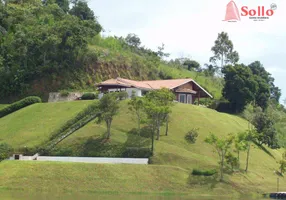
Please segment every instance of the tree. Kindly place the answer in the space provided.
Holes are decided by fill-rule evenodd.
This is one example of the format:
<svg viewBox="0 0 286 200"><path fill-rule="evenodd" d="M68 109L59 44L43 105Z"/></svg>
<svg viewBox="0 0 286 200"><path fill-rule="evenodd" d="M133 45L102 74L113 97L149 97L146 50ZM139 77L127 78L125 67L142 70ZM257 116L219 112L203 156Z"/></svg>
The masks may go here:
<svg viewBox="0 0 286 200"><path fill-rule="evenodd" d="M68 12L72 15L76 16L82 20L94 20L96 19L94 13L89 7L87 3L87 2L80 0L76 2L75 2L73 7L72 8L72 9Z"/></svg>
<svg viewBox="0 0 286 200"><path fill-rule="evenodd" d="M129 33L125 39L126 43L130 46L134 47L139 48L140 44L141 44L141 40L140 39L137 35L133 33Z"/></svg>
<svg viewBox="0 0 286 200"><path fill-rule="evenodd" d="M203 71L206 76L214 77L214 76L217 71L217 67L211 64L205 64L204 67L205 65L205 69Z"/></svg>
<svg viewBox="0 0 286 200"><path fill-rule="evenodd" d="M237 156L238 164L239 166L240 160L240 153L241 151L245 151L247 148L247 142L245 140L245 135L242 131L242 133L238 133L235 138L234 141L235 151L237 152Z"/></svg>
<svg viewBox="0 0 286 200"><path fill-rule="evenodd" d="M239 166L239 162L238 158L234 156L231 152L228 152L225 157L226 161L226 163L230 165L231 167L232 173L234 170L234 168Z"/></svg>
<svg viewBox="0 0 286 200"><path fill-rule="evenodd" d="M62 10L66 13L69 11L69 0L56 0L56 2Z"/></svg>
<svg viewBox="0 0 286 200"><path fill-rule="evenodd" d="M281 175L284 174L284 173L286 169L286 153L285 151L282 155L282 158L279 162L280 167L279 165L279 167Z"/></svg>
<svg viewBox="0 0 286 200"><path fill-rule="evenodd" d="M157 55L161 58L165 57L169 57L171 55L169 53L165 53L164 51L165 47L165 45L163 42L162 45L158 47L158 50Z"/></svg>
<svg viewBox="0 0 286 200"><path fill-rule="evenodd" d="M256 140L257 136L257 134L256 130L252 129L254 130L248 130L244 132L244 139L246 143L247 147L247 152L246 163L245 172L248 172L249 160L250 157L251 143Z"/></svg>
<svg viewBox="0 0 286 200"><path fill-rule="evenodd" d="M220 67L223 68L225 64L229 64L227 63L233 64L237 63L239 60L239 56L238 52L234 51L233 50L233 44L231 40L229 38L228 34L224 32L220 32L222 33L219 33L217 39L215 40L215 44L211 49L212 53L213 51L214 56L210 58L210 62L216 63L217 61L221 61L221 63Z"/></svg>
<svg viewBox="0 0 286 200"><path fill-rule="evenodd" d="M156 133L156 140L159 140L160 136L160 129L167 115L171 114L171 106L173 105L174 95L170 90L166 88L163 88L159 90L153 90L149 92L148 92L146 96L144 96L144 109L147 116L147 119L150 126L152 130L152 154L154 150L154 137Z"/></svg>
<svg viewBox="0 0 286 200"><path fill-rule="evenodd" d="M260 112L255 114L253 121L253 124L256 128L258 134L257 139L260 145L264 144L267 145L272 148L277 148L278 146L277 136L277 132L274 126L275 124L275 123L266 112Z"/></svg>
<svg viewBox="0 0 286 200"><path fill-rule="evenodd" d="M129 107L129 111L130 110L135 113L135 114L137 118L137 125L138 133L140 133L140 126L142 122L142 118L144 113L144 103L143 98L139 97L132 97L130 101L128 103Z"/></svg>
<svg viewBox="0 0 286 200"><path fill-rule="evenodd" d="M103 121L105 121L107 129L106 139L109 139L111 135L111 126L114 116L118 114L119 107L118 102L118 97L116 93L110 93L103 95L99 102L99 109L100 113L98 117L98 121L96 122L100 123Z"/></svg>
<svg viewBox="0 0 286 200"><path fill-rule="evenodd" d="M205 140L205 142L213 146L218 154L219 158L220 170L220 181L223 181L224 168L225 162L225 157L226 155L229 151L233 142L234 137L231 135L229 135L225 138L221 138L223 139L218 138L215 134L210 134Z"/></svg>
<svg viewBox="0 0 286 200"><path fill-rule="evenodd" d="M184 62L183 65L187 66L187 67L189 71L198 69L199 67L200 69L200 64L196 61L195 60L191 60L187 58Z"/></svg>
<svg viewBox="0 0 286 200"><path fill-rule="evenodd" d="M222 71L224 75L225 84L223 90L223 95L231 104L232 108L234 112L239 112L243 111L243 110L247 104L255 100L255 97L257 93L258 89L258 85L254 78L252 73L250 69L242 64L241 65L237 65L233 66L229 65L224 67Z"/></svg>
<svg viewBox="0 0 286 200"><path fill-rule="evenodd" d="M13 151L13 149L9 144L5 143L0 143L0 162L5 159L9 158L9 157Z"/></svg>

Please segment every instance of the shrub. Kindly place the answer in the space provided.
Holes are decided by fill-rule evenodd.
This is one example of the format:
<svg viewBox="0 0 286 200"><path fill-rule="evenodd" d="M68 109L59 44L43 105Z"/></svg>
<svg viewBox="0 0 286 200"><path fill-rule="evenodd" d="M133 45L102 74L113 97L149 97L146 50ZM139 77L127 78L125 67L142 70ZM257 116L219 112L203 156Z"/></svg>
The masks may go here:
<svg viewBox="0 0 286 200"><path fill-rule="evenodd" d="M215 169L205 170L193 169L192 174L192 175L199 176L212 176L216 174L217 172L217 170Z"/></svg>
<svg viewBox="0 0 286 200"><path fill-rule="evenodd" d="M128 98L128 93L124 91L121 91L120 93L119 91L117 95L120 100L123 100Z"/></svg>
<svg viewBox="0 0 286 200"><path fill-rule="evenodd" d="M1 110L0 111L0 118L5 116L16 111L21 109L27 106L31 105L35 103L42 103L41 98L34 96L30 96L32 97L28 97L14 103L6 107Z"/></svg>
<svg viewBox="0 0 286 200"><path fill-rule="evenodd" d="M13 148L9 145L6 143L0 143L0 161L1 161L5 159L9 158L9 157L12 153L13 152Z"/></svg>
<svg viewBox="0 0 286 200"><path fill-rule="evenodd" d="M65 97L69 96L69 92L67 91L60 91L60 95L61 97Z"/></svg>
<svg viewBox="0 0 286 200"><path fill-rule="evenodd" d="M124 152L122 153L122 157L131 158L148 158L150 157L152 153L150 149L151 148L126 148Z"/></svg>
<svg viewBox="0 0 286 200"><path fill-rule="evenodd" d="M185 140L189 143L193 144L195 143L198 136L198 130L200 129L194 129L194 128L188 132L185 136Z"/></svg>
<svg viewBox="0 0 286 200"><path fill-rule="evenodd" d="M97 99L97 95L94 93L86 93L82 95L81 99L84 100L92 100Z"/></svg>

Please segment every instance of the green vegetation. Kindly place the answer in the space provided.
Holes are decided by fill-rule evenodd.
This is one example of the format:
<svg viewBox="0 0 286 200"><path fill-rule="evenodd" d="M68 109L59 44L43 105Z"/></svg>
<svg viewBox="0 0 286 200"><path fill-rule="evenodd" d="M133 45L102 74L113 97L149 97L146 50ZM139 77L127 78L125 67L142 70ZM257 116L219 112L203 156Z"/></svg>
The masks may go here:
<svg viewBox="0 0 286 200"><path fill-rule="evenodd" d="M10 157L13 152L13 150L11 146L5 143L0 143L0 162Z"/></svg>
<svg viewBox="0 0 286 200"><path fill-rule="evenodd" d="M0 118L12 113L23 108L36 103L41 103L41 99L38 97L28 97L26 98L21 100L10 105L6 106L0 110Z"/></svg>
<svg viewBox="0 0 286 200"><path fill-rule="evenodd" d="M211 178L211 182L191 174L194 169L204 169L208 170L217 168L218 164L217 154L213 152L212 147L203 142L211 131L221 138L225 137L228 133L236 133L245 131L248 127L248 122L238 117L217 112L213 110L196 106L177 103L173 108L170 117L169 132L168 136L161 136L160 140L155 141L156 148L150 166L116 165L102 165L71 163L27 162L16 163L10 162L4 162L0 164L1 172L0 181L2 189L20 189L26 186L24 179L29 181L29 191L38 188L39 180L45 179L47 186L40 185L43 191L57 188L62 191L95 191L150 192L163 192L167 191L178 192L193 192L197 194L226 194L225 187L229 191L241 193L269 191L275 190L276 176L273 171L280 169L277 161L281 160L281 153L277 150L273 150L266 148L272 156L266 153L258 146L253 146L247 175L242 170L231 174L226 171L231 165L225 165L226 173L224 177L224 182L220 183ZM98 124L91 122L62 141L50 153L51 155L72 156L103 156L116 157L124 155L144 156L144 149L151 147L151 134L143 123L139 137L137 130L138 126L134 121L130 120L133 114L129 109L128 101L121 101L119 112L113 119L111 130L113 134L109 142L105 141L106 128L104 124ZM74 116L87 105L88 101L77 101L75 102L39 104L33 105L0 119L0 124L4 124L15 119L22 121L28 117L31 124L25 127L33 127L36 135L41 137L33 137L29 131L22 132L26 129L16 124L19 129L16 133L25 137L10 137L15 134L12 130L5 136L6 131L1 131L1 139L15 148L25 145L29 147L36 146L48 140L52 132L42 128L51 127L55 130L67 121L66 116ZM190 145L185 139L186 133L196 127L200 127L196 143ZM240 151L240 166L246 165L247 152ZM127 187L120 186L115 183L124 180ZM133 182L135 177L140 177L140 184ZM85 184L78 186L80 180L86 180ZM33 176L29 175L32 168L34 171ZM8 173L7 170L12 170L16 173ZM103 185L97 182L105 180ZM280 180L280 184L285 184L284 180ZM73 179L66 179L72 175ZM53 119L57 115L57 120ZM43 126L44 122L48 126ZM43 124L39 128L38 124ZM107 177L102 180L102 176ZM13 179L13 183L9 181Z"/></svg>
<svg viewBox="0 0 286 200"><path fill-rule="evenodd" d="M84 93L81 98L81 100L93 100L97 98L97 95L94 93Z"/></svg>
<svg viewBox="0 0 286 200"><path fill-rule="evenodd" d="M1 118L0 123L0 139L15 148L22 148L25 146L28 148L32 148L38 145L45 143L51 136L54 130L56 130L63 124L73 117L85 107L91 103L90 101L79 101L77 102L71 102L49 103L45 103L35 104L24 108L5 117Z"/></svg>
<svg viewBox="0 0 286 200"><path fill-rule="evenodd" d="M216 174L217 172L217 170L215 169L207 170L193 169L192 174L192 175L201 176L212 176Z"/></svg>

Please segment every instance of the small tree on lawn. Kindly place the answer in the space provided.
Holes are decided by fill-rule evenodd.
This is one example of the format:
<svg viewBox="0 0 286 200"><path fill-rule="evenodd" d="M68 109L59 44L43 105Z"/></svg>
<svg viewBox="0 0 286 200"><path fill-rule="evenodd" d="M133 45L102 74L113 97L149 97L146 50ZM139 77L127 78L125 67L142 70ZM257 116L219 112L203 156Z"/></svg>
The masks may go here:
<svg viewBox="0 0 286 200"><path fill-rule="evenodd" d="M238 166L239 168L240 162L240 153L241 151L245 151L247 148L247 142L245 140L245 133L241 132L243 133L238 133L235 138L234 141L235 151L237 154Z"/></svg>
<svg viewBox="0 0 286 200"><path fill-rule="evenodd" d="M160 129L163 123L169 120L169 115L171 112L171 106L173 105L173 101L175 97L173 93L168 89L166 88L161 88L163 89L150 91L145 97L146 98L145 103L145 111L148 117L149 121L153 124L155 123L155 129L157 137L156 139L159 140L160 136ZM168 123L166 123L166 130L168 130ZM168 135L167 131L165 135Z"/></svg>
<svg viewBox="0 0 286 200"><path fill-rule="evenodd" d="M142 122L142 120L144 113L144 99L141 97L134 97L136 96L132 97L130 101L128 102L129 108L129 110L135 113L137 120L137 126L138 132L140 135L140 128L141 128L140 126Z"/></svg>
<svg viewBox="0 0 286 200"><path fill-rule="evenodd" d="M234 137L231 135L228 136L228 137L221 139L216 136L217 135L211 134L205 139L205 142L213 146L218 154L219 158L220 170L220 181L224 180L223 179L224 169L225 161L225 157L228 152L230 149L233 142Z"/></svg>
<svg viewBox="0 0 286 200"><path fill-rule="evenodd" d="M144 109L147 116L147 119L152 131L152 145L151 149L153 155L154 149L154 139L155 133L157 136L156 140L159 140L160 136L160 128L166 118L166 115L168 115L171 113L171 109L173 98L174 100L174 95L169 89L163 88L164 89L150 91L144 98Z"/></svg>
<svg viewBox="0 0 286 200"><path fill-rule="evenodd" d="M248 171L249 161L251 146L252 142L256 140L257 136L257 134L256 130L252 129L254 130L248 130L243 134L245 134L244 136L246 144L247 149L246 147L247 152L246 165L245 172L247 172Z"/></svg>
<svg viewBox="0 0 286 200"><path fill-rule="evenodd" d="M100 123L103 121L105 121L107 128L106 140L107 139L109 139L111 135L111 124L115 115L118 114L119 107L118 102L118 95L115 93L110 93L103 95L99 102L99 107L100 113L98 117L98 123Z"/></svg>
<svg viewBox="0 0 286 200"><path fill-rule="evenodd" d="M280 174L283 175L286 169L286 153L285 151L282 155L282 158L279 162L279 164Z"/></svg>

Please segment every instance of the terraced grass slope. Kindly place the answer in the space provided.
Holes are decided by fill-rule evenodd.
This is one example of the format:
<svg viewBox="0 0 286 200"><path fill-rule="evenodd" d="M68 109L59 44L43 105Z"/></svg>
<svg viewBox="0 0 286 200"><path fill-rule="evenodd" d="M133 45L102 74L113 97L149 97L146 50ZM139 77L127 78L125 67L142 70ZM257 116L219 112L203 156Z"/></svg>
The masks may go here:
<svg viewBox="0 0 286 200"><path fill-rule="evenodd" d="M225 176L225 183L219 183L212 179L200 178L189 175L192 169L197 168L203 169L218 168L218 157L213 148L204 142L205 137L211 132L223 137L230 133L235 133L247 129L247 122L239 117L221 113L202 107L177 103L173 109L168 136L164 136L164 127L160 141L155 141L155 154L152 160L152 165L146 166L124 165L111 165L68 163L30 162L21 162L17 163L9 161L0 163L0 189L44 190L66 191L101 192L173 192L209 195L229 195L241 193L271 192L276 190L277 175L273 173L279 167L277 163L281 157L281 151L267 149L269 154L254 145L251 150L249 170L247 174L243 172L247 153L241 153L241 170ZM56 153L63 155L77 155L90 156L101 155L114 156L119 152L122 146L134 147L150 145L150 139L143 135L139 136L130 132L136 125L125 101L121 103L120 113L113 121L111 141L106 142L101 139L105 132L105 125L92 122L64 140L57 146ZM184 135L192 128L199 128L199 136L196 143L192 145L185 142ZM22 135L26 145L34 145L36 140L25 140L26 134ZM286 187L286 182L283 177L280 177L280 188ZM48 134L41 129L41 135L45 138ZM43 120L35 117L33 125L38 124L37 120ZM65 114L59 111L63 119ZM82 104L76 101L71 104ZM20 143L11 142L16 146Z"/></svg>
<svg viewBox="0 0 286 200"><path fill-rule="evenodd" d="M15 148L25 147L23 146L32 147L41 144L49 139L50 134L57 128L70 119L83 109L86 106L92 102L89 101L78 101L74 102L45 103L36 104L29 106L11 114L0 119L0 141L3 141L11 145Z"/></svg>
<svg viewBox="0 0 286 200"><path fill-rule="evenodd" d="M204 168L206 169L218 167L218 158L212 147L204 142L204 140L210 132L214 133L220 137L224 137L229 133L236 133L247 129L247 122L239 117L217 112L213 110L196 106L177 103L173 109L168 136L164 136L164 129L162 129L162 135L160 141L156 141L155 146L155 155L152 162L157 165L181 167L180 168L190 171L194 168ZM128 109L127 102L122 102L120 113L115 119L112 125L112 136L109 145L115 148L110 147L103 149L98 148L98 144L101 140L98 138L105 133L105 124L99 125L92 123L84 127L59 144L59 147L63 149L67 153L75 155L80 155L89 154L90 156L95 155L97 150L113 153L117 151L118 144L124 144L130 147L135 146L140 142L142 146L149 146L150 142L144 137L135 136L129 133L131 129L136 127L136 123L132 120L133 116ZM227 176L226 179L234 190L242 192L251 191L276 191L276 186L277 176L273 172L278 169L277 161L281 159L281 154L279 150L272 150L268 149L271 154L271 156L253 144L250 154L250 162L249 173L237 172L230 176ZM192 128L199 128L199 136L196 143L193 146L185 142L184 135ZM245 168L246 153L241 153L241 169ZM280 179L280 184L286 186L284 178Z"/></svg>

